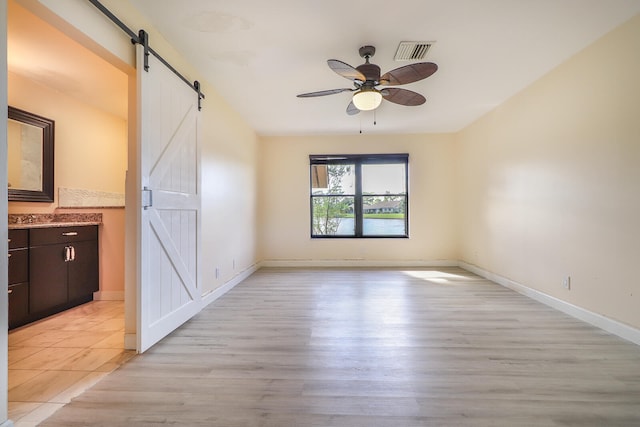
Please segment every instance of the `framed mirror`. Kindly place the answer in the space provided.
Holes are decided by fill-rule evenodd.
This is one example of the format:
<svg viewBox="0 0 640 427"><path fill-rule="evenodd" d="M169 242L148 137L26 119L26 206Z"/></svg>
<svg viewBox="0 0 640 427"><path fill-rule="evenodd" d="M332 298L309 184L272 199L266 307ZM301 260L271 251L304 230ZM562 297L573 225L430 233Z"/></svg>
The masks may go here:
<svg viewBox="0 0 640 427"><path fill-rule="evenodd" d="M9 106L8 111L7 139L8 143L8 201L54 202L54 143L55 121Z"/></svg>

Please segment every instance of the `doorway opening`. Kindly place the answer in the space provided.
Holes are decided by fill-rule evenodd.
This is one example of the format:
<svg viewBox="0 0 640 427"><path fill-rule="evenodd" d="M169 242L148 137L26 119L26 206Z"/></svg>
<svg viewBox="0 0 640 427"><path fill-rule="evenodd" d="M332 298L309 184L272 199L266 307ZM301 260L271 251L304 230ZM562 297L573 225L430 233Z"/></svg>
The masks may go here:
<svg viewBox="0 0 640 427"><path fill-rule="evenodd" d="M28 214L34 218L54 214L73 214L81 218L87 214L100 214L102 219L99 228L99 291L94 294L94 301L76 307L10 331L8 336L9 356L8 394L9 398L9 420L36 422L94 383L134 354L124 350L125 213L124 200L129 134L129 89L134 69L125 72L88 49L13 0L7 2L7 20L8 104L55 120L56 126L55 161L55 195L53 203L31 202L8 202L9 215Z"/></svg>

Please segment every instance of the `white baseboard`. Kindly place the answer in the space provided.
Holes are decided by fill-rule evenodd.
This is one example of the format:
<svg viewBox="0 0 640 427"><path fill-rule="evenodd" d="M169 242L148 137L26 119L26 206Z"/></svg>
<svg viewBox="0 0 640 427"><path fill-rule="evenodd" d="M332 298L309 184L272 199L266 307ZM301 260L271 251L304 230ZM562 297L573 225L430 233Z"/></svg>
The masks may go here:
<svg viewBox="0 0 640 427"><path fill-rule="evenodd" d="M375 260L354 259L332 260L314 260L308 259L306 260L265 260L260 263L261 267L297 268L322 267L326 268L337 267L378 267L382 268L387 267L413 268L428 267L453 267L458 266L458 262L451 260Z"/></svg>
<svg viewBox="0 0 640 427"><path fill-rule="evenodd" d="M500 285L513 290L557 310L618 336L635 344L640 345L640 330L628 325L602 315L572 304L557 298L531 288L491 272L485 270L477 266L460 261L458 265L462 268L494 282Z"/></svg>
<svg viewBox="0 0 640 427"><path fill-rule="evenodd" d="M93 293L93 299L97 301L124 301L124 291L98 291Z"/></svg>
<svg viewBox="0 0 640 427"><path fill-rule="evenodd" d="M14 427L14 425L12 421L10 420L6 420L8 421L4 421L1 425L0 423L0 427Z"/></svg>
<svg viewBox="0 0 640 427"><path fill-rule="evenodd" d="M261 264L260 263L256 263L241 272L225 283L221 286L210 292L202 296L203 307L205 307L219 298L238 284L243 281L260 268Z"/></svg>

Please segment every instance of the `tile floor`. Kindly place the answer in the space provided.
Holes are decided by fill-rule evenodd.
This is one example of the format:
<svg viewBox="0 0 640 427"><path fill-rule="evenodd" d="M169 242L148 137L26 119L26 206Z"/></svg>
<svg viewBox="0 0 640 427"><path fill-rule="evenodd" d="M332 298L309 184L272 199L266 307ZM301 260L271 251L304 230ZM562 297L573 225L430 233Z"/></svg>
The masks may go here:
<svg viewBox="0 0 640 427"><path fill-rule="evenodd" d="M134 351L125 351L123 347L124 331L124 303L120 301L94 301L9 332L8 363L8 382L9 418L14 422L16 427L26 427L35 426L102 378L135 355Z"/></svg>

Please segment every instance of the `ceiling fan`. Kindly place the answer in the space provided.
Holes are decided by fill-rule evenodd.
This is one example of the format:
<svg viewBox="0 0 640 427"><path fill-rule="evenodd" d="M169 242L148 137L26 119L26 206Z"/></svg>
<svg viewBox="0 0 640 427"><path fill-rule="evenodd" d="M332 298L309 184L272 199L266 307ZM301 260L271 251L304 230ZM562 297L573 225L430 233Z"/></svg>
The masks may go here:
<svg viewBox="0 0 640 427"><path fill-rule="evenodd" d="M346 110L347 114L354 115L362 111L374 110L379 106L383 98L396 104L408 106L416 106L424 104L427 100L421 94L405 89L392 87L380 89L376 86L402 85L418 81L426 78L437 72L438 66L434 63L428 62L412 64L394 69L381 76L380 67L368 61L375 55L375 46L364 46L359 49L360 56L365 59L365 63L355 68L339 60L331 59L326 62L334 72L354 82L354 88L343 88L300 94L296 97L304 98L331 95L349 91L354 93L352 100Z"/></svg>

